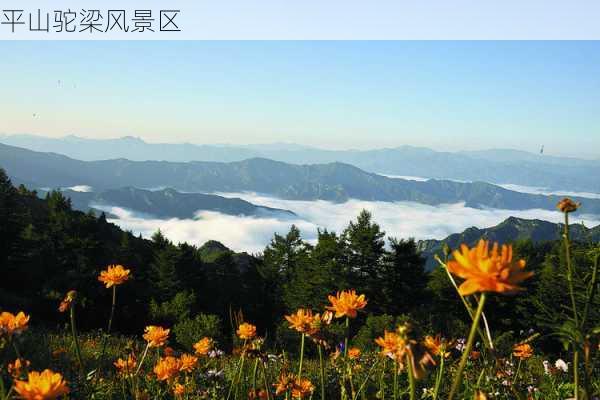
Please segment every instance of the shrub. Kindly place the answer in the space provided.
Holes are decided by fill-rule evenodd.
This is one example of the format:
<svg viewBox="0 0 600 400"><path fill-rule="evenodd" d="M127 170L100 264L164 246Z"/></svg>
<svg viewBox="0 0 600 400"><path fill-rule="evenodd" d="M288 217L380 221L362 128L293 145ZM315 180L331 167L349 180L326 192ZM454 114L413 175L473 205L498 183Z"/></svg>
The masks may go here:
<svg viewBox="0 0 600 400"><path fill-rule="evenodd" d="M165 302L159 303L154 300L150 302L149 312L151 320L155 323L160 323L170 325L188 319L192 310L193 305L196 303L196 297L193 291L183 291L178 293L171 299Z"/></svg>
<svg viewBox="0 0 600 400"><path fill-rule="evenodd" d="M367 350L376 350L377 348L374 342L375 338L382 336L385 330L391 331L396 329L398 325L408 320L408 318L404 316L395 317L387 314L379 315L374 315L370 314L366 319L365 323L354 337L352 341L352 345L358 347L364 351Z"/></svg>
<svg viewBox="0 0 600 400"><path fill-rule="evenodd" d="M221 320L218 316L210 314L204 314L200 313L193 318L187 318L180 321L173 326L173 331L177 343L189 350L192 348L193 344L203 337L210 337L218 342L222 342L221 331L222 333L222 324Z"/></svg>

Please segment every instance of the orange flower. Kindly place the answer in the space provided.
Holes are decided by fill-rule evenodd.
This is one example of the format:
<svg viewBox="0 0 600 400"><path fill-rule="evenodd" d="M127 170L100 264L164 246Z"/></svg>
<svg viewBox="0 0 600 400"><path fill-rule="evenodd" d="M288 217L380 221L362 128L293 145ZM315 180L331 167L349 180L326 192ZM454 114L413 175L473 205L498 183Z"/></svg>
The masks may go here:
<svg viewBox="0 0 600 400"><path fill-rule="evenodd" d="M572 200L569 198L564 198L557 203L557 207L560 211L564 213L568 213L573 212L577 210L581 204L580 203L576 203Z"/></svg>
<svg viewBox="0 0 600 400"><path fill-rule="evenodd" d="M311 334L315 334L321 330L323 326L330 325L333 319L333 313L330 311L326 311L321 314L314 314L311 323Z"/></svg>
<svg viewBox="0 0 600 400"><path fill-rule="evenodd" d="M314 387L310 380L304 378L300 378L296 377L292 374L282 373L279 378L278 382L273 386L276 386L276 395L278 396L289 391L291 391L292 398L301 399L309 396L314 392Z"/></svg>
<svg viewBox="0 0 600 400"><path fill-rule="evenodd" d="M426 336L422 344L434 355L438 356L442 356L446 359L451 353L446 351L451 345L445 340L441 338L439 334L434 337L430 336Z"/></svg>
<svg viewBox="0 0 600 400"><path fill-rule="evenodd" d="M357 295L354 290L338 292L335 296L330 295L328 298L332 305L325 308L335 312L335 318L347 317L354 318L357 316L357 310L363 309L366 306L367 302L365 295Z"/></svg>
<svg viewBox="0 0 600 400"><path fill-rule="evenodd" d="M163 328L159 326L151 326L153 325L145 327L145 333L143 337L148 343L148 347L161 347L166 344L170 330Z"/></svg>
<svg viewBox="0 0 600 400"><path fill-rule="evenodd" d="M163 354L166 356L174 356L175 354L175 352L173 348L169 346L165 346L165 348L163 350Z"/></svg>
<svg viewBox="0 0 600 400"><path fill-rule="evenodd" d="M183 354L180 358L180 371L189 373L193 371L194 367L195 368L198 361L198 358L192 355L188 354Z"/></svg>
<svg viewBox="0 0 600 400"><path fill-rule="evenodd" d="M20 376L23 371L23 369L25 369L29 368L30 364L28 360L17 358L13 363L9 363L8 366L8 371L14 379L16 379Z"/></svg>
<svg viewBox="0 0 600 400"><path fill-rule="evenodd" d="M172 356L164 357L158 361L153 370L156 375L158 380L162 381L169 380L177 376L180 370L181 366L180 360Z"/></svg>
<svg viewBox="0 0 600 400"><path fill-rule="evenodd" d="M527 359L531 357L533 354L533 350L532 348L529 344L525 343L521 343L523 344L518 344L513 347L513 355L518 358L524 360L522 359Z"/></svg>
<svg viewBox="0 0 600 400"><path fill-rule="evenodd" d="M100 275L98 276L98 280L106 285L106 288L109 288L113 286L119 285L123 283L129 279L130 275L130 270L125 268L121 265L109 265L106 270L100 272Z"/></svg>
<svg viewBox="0 0 600 400"><path fill-rule="evenodd" d="M382 347L381 354L395 360L401 360L404 353L404 349L406 345L405 340L401 338L398 334L394 332L390 332L386 330L383 337L375 339L376 344Z"/></svg>
<svg viewBox="0 0 600 400"><path fill-rule="evenodd" d="M197 355L204 356L208 354L213 348L214 346L214 342L211 338L207 337L204 337L196 343L193 346Z"/></svg>
<svg viewBox="0 0 600 400"><path fill-rule="evenodd" d="M311 396L314 390L314 387L310 380L303 378L297 378L294 382L293 387L292 385L291 392L292 398L299 399L303 399L303 398Z"/></svg>
<svg viewBox="0 0 600 400"><path fill-rule="evenodd" d="M72 305L77 296L77 292L74 290L70 290L66 295L64 299L62 300L58 309L61 313L68 311Z"/></svg>
<svg viewBox="0 0 600 400"><path fill-rule="evenodd" d="M294 384L294 376L293 374L285 373L281 373L279 377L278 382L274 385L276 389L276 395L278 396L286 392L292 388Z"/></svg>
<svg viewBox="0 0 600 400"><path fill-rule="evenodd" d="M495 242L490 253L489 248L489 241L480 240L476 247L470 249L465 244L461 245L461 249L453 252L454 260L448 262L447 267L451 273L465 280L459 287L459 293L464 296L479 292L490 292L513 293L524 289L517 285L532 276L534 272L527 272L523 270L525 266L525 260L512 261L513 251L511 245L502 245L501 251Z"/></svg>
<svg viewBox="0 0 600 400"><path fill-rule="evenodd" d="M130 354L126 360L119 358L113 363L117 370L120 375L127 376L132 375L135 370L137 366L137 361L134 355Z"/></svg>
<svg viewBox="0 0 600 400"><path fill-rule="evenodd" d="M475 400L487 400L487 397L485 393L479 390L475 392L474 399Z"/></svg>
<svg viewBox="0 0 600 400"><path fill-rule="evenodd" d="M57 358L61 356L62 355L67 353L67 350L64 348L59 348L57 349L53 350L51 354L53 358Z"/></svg>
<svg viewBox="0 0 600 400"><path fill-rule="evenodd" d="M8 337L14 334L20 334L27 328L30 317L25 314L22 311L15 315L9 312L4 312L0 313L0 334L6 333Z"/></svg>
<svg viewBox="0 0 600 400"><path fill-rule="evenodd" d="M260 400L264 399L268 399L268 395L266 391L263 389L251 389L248 393L248 399L251 400L260 399Z"/></svg>
<svg viewBox="0 0 600 400"><path fill-rule="evenodd" d="M236 332L238 336L238 337L244 340L249 340L253 339L256 335L256 328L254 325L247 323L243 323L241 324L240 324L237 331Z"/></svg>
<svg viewBox="0 0 600 400"><path fill-rule="evenodd" d="M313 315L312 311L307 309L298 309L295 313L284 317L290 324L290 329L294 329L301 333L308 334L312 331Z"/></svg>
<svg viewBox="0 0 600 400"><path fill-rule="evenodd" d="M355 347L352 347L348 349L348 353L347 354L350 359L358 359L361 355L361 351L360 349Z"/></svg>
<svg viewBox="0 0 600 400"><path fill-rule="evenodd" d="M173 388L173 392L175 397L180 397L184 395L185 391L185 386L179 383L176 383Z"/></svg>
<svg viewBox="0 0 600 400"><path fill-rule="evenodd" d="M56 373L48 369L40 372L35 371L28 373L28 381L15 380L14 389L22 399L29 400L52 400L68 393L69 389L66 382L60 373Z"/></svg>
<svg viewBox="0 0 600 400"><path fill-rule="evenodd" d="M479 359L481 355L481 353L480 351L472 350L469 355L469 359L474 361Z"/></svg>

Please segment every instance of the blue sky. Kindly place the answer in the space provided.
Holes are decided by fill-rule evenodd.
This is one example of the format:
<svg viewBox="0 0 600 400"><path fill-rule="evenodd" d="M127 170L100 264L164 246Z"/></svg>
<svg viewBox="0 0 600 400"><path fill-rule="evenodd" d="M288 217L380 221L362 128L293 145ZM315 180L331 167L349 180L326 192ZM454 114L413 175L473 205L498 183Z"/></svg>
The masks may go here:
<svg viewBox="0 0 600 400"><path fill-rule="evenodd" d="M329 148L376 148L407 144L452 150L500 147L537 151L543 143L548 153L600 158L600 42L401 42L397 41L293 42L203 42L199 41L163 42L0 42L3 61L0 66L2 106L0 110L0 133L31 133L53 136L72 134L89 137L139 136L150 142L237 143L290 142Z"/></svg>

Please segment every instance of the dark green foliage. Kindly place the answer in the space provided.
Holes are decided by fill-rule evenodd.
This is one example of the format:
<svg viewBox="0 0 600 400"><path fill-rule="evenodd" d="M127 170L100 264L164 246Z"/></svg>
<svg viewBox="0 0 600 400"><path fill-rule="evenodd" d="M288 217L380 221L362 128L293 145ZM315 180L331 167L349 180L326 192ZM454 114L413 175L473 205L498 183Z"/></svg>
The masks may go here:
<svg viewBox="0 0 600 400"><path fill-rule="evenodd" d="M159 303L152 299L149 308L149 319L152 324L161 324L170 326L177 322L188 318L196 303L196 297L193 292L181 291L175 295L172 299Z"/></svg>
<svg viewBox="0 0 600 400"><path fill-rule="evenodd" d="M222 335L223 329L221 320L218 316L210 314L204 314L200 313L193 318L183 318L173 326L173 330L177 343L181 345L186 351L191 352L193 351L193 344L204 337L209 337L218 342L222 342Z"/></svg>
<svg viewBox="0 0 600 400"><path fill-rule="evenodd" d="M110 309L112 291L105 288L97 279L98 273L109 264L122 264L132 270L133 279L117 288L117 310L113 324L115 332L141 334L145 325L152 323L175 327L178 342L187 347L199 332L210 331L213 337L217 324L222 338L230 338L235 328L230 322L232 314L242 311L245 319L257 325L270 343L286 343L289 331L282 317L303 306L320 312L327 303L327 296L343 289L353 289L368 296L368 304L352 327L365 326L359 331L350 331L357 343L366 347L401 315L409 316L430 333L442 332L449 336L464 335L469 318L444 270L438 267L429 273L424 272L424 261L414 240L389 238L386 246L385 234L365 210L340 235L326 230L320 232L314 245L303 240L297 227L292 226L286 235L275 235L262 254L253 256L234 252L217 242L208 242L200 248L187 244L173 244L159 231L149 241L125 232L107 221L104 215L95 216L72 210L69 201L60 192L49 192L44 200L23 187L15 188L0 169L0 307L11 311L24 310L32 315L35 323L51 326L64 322L66 317L57 311L58 302L68 290L75 289L80 293L79 325L82 330L105 328ZM527 260L527 268L535 272L535 277L525 282L526 291L516 296L490 296L485 310L493 335L508 332L507 343L532 329L543 334L542 345L553 351L561 351L557 338L548 335L568 316L564 274L564 250L561 242L536 242L532 240L519 240L515 245L515 254ZM587 242L574 243L573 252L576 270L576 284L580 291L585 287L598 246ZM588 326L600 326L600 305L597 300L591 305Z"/></svg>
<svg viewBox="0 0 600 400"><path fill-rule="evenodd" d="M394 331L399 324L406 322L408 318L404 316L395 317L388 314L384 314L380 315L369 315L352 341L352 345L365 350L375 350L377 346L374 341L377 338L383 335L384 331Z"/></svg>

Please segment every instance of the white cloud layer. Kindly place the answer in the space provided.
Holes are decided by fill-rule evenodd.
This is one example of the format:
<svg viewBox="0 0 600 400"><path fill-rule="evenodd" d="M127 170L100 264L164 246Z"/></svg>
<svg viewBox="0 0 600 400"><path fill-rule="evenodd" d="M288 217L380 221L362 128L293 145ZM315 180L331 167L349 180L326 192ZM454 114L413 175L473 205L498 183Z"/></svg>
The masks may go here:
<svg viewBox="0 0 600 400"><path fill-rule="evenodd" d="M93 190L94 189L90 186L86 185L78 185L74 186L65 188L77 192L92 192Z"/></svg>
<svg viewBox="0 0 600 400"><path fill-rule="evenodd" d="M500 184L498 185L506 189L524 193L539 194L547 195L568 196L581 197L585 198L600 199L600 193L583 192L563 191L553 191L543 187L537 187L527 186L512 184Z"/></svg>
<svg viewBox="0 0 600 400"><path fill-rule="evenodd" d="M388 235L403 238L414 237L418 239L436 238L441 239L452 233L460 232L471 226L484 227L494 226L510 216L532 219L537 218L557 223L563 221L560 212L536 209L519 211L494 209L483 210L466 207L462 203L431 206L410 202L377 202L353 200L340 204L323 201L302 201L284 200L252 193L221 193L227 197L239 197L258 205L287 209L296 213L297 217L259 217L230 216L214 212L199 212L196 219L161 219L151 218L116 207L102 207L107 211L120 217L111 221L124 228L148 237L158 229L175 242L186 242L200 245L209 239L217 240L237 251L260 252L267 245L275 232L285 234L293 223L298 226L306 240L314 243L318 228L326 228L339 233L354 219L363 208L372 212L374 219ZM600 217L578 215L572 222L582 222L589 227L600 224Z"/></svg>

